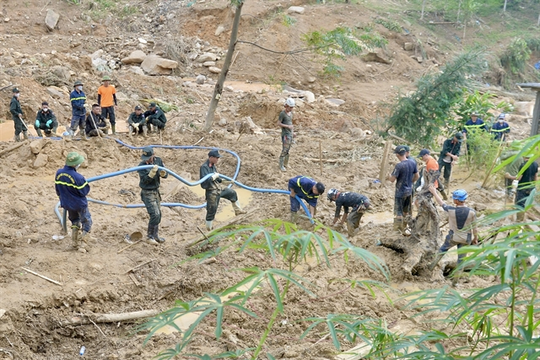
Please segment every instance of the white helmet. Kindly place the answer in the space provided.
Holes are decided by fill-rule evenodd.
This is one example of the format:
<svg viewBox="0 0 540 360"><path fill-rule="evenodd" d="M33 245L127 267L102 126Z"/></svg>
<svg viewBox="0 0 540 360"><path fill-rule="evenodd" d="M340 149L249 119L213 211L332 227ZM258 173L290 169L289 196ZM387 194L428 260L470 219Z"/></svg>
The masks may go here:
<svg viewBox="0 0 540 360"><path fill-rule="evenodd" d="M286 101L285 104L286 105L290 107L295 107L295 103L294 99L293 99L289 97Z"/></svg>

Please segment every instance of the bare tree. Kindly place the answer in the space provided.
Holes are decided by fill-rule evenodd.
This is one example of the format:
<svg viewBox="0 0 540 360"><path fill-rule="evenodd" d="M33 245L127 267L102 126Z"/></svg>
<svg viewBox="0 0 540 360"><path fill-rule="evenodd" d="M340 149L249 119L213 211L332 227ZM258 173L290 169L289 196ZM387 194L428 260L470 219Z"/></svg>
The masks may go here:
<svg viewBox="0 0 540 360"><path fill-rule="evenodd" d="M230 67L231 63L237 40L237 37L242 7L244 3L243 0L232 1L232 4L236 5L236 9L232 28L230 41L225 60L217 82L215 86L213 95L210 103L205 122L205 131L209 132L211 129L213 124L215 112L223 91L223 86Z"/></svg>
<svg viewBox="0 0 540 360"><path fill-rule="evenodd" d="M507 0L505 0L504 3L503 12L506 12L507 4Z"/></svg>
<svg viewBox="0 0 540 360"><path fill-rule="evenodd" d="M421 13L421 17L420 20L423 20L424 16L424 12L426 0L423 0L422 5Z"/></svg>

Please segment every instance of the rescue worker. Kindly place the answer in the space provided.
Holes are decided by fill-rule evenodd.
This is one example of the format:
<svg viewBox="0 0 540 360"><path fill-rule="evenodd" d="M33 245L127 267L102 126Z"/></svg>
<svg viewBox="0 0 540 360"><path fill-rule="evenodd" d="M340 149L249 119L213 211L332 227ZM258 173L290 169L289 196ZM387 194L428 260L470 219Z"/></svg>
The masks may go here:
<svg viewBox="0 0 540 360"><path fill-rule="evenodd" d="M432 171L439 172L439 165L437 161L430 155L430 151L427 149L422 149L419 154L418 158L419 158L425 163L425 167L424 171L428 172ZM447 196L443 188L439 186L438 179L440 175L437 175L435 180L433 184L438 191L441 192L443 199L447 200ZM425 180L423 176L420 180L421 180L421 186L417 191L421 190L425 185Z"/></svg>
<svg viewBox="0 0 540 360"><path fill-rule="evenodd" d="M328 193L327 197L330 202L335 201L336 206L335 215L333 220L333 224L336 224L340 216L341 209L343 206L344 212L339 223L343 225L347 219L347 230L350 237L354 236L355 229L359 228L360 221L365 212L370 206L370 200L364 195L352 192L341 192L336 189L330 189ZM353 209L349 215L349 207Z"/></svg>
<svg viewBox="0 0 540 360"><path fill-rule="evenodd" d="M34 127L39 137L43 137L41 130L44 130L46 136L56 135L56 131L58 126L58 122L53 112L49 108L47 102L42 102L42 108L37 113L36 119Z"/></svg>
<svg viewBox="0 0 540 360"><path fill-rule="evenodd" d="M505 115L506 114L502 113L498 116L497 122L496 123L492 125L491 131L494 135L494 139L498 141L505 141L506 139L506 134L510 132L510 128L509 124L505 121Z"/></svg>
<svg viewBox="0 0 540 360"><path fill-rule="evenodd" d="M164 130L167 119L164 113L157 105L157 104L153 102L149 104L149 110L144 113L149 131L151 132L152 130L150 125L153 125L155 127L154 132L157 132L157 129Z"/></svg>
<svg viewBox="0 0 540 360"><path fill-rule="evenodd" d="M74 84L74 90L70 94L70 99L72 110L72 117L70 125L70 129L71 135L74 135L78 127L80 131L78 134L82 136L85 129L85 124L86 110L85 106L86 100L86 96L83 90L83 83L77 79Z"/></svg>
<svg viewBox="0 0 540 360"><path fill-rule="evenodd" d="M147 243L155 245L165 242L165 238L159 237L159 223L160 225L162 215L160 206L161 200L161 196L159 190L161 178L168 178L168 173L164 170L159 170L159 167L164 167L162 159L154 155L154 151L152 147L144 147L141 157L142 160L139 164L139 166L150 165L154 166L150 169L137 170L140 178L139 185L141 189L141 198L145 206L150 217L147 232Z"/></svg>
<svg viewBox="0 0 540 360"><path fill-rule="evenodd" d="M101 113L104 119L109 119L113 136L116 133L115 128L116 121L115 120L115 108L117 105L116 91L114 86L110 84L111 79L108 75L104 75L102 79L102 85L98 89L98 97L97 102L101 108Z"/></svg>
<svg viewBox="0 0 540 360"><path fill-rule="evenodd" d="M18 88L13 88L12 91L13 95L10 104L10 112L12 116L14 122L15 134L15 139L18 143L22 140L20 138L20 134L22 131L24 140L28 139L28 129L23 120L22 121L23 114L21 106L19 100L20 92Z"/></svg>
<svg viewBox="0 0 540 360"><path fill-rule="evenodd" d="M457 190L452 193L452 198L455 206L450 206L446 205L438 194L434 186L430 186L429 190L433 195L436 201L448 215L449 232L446 236L445 240L434 260L430 266L430 269L434 269L437 264L444 254L450 249L455 246L459 248L468 245L477 244L478 240L478 236L477 229L474 223L476 219L476 214L474 210L464 205L468 196L466 191L461 189ZM466 254L458 254L458 265L462 261Z"/></svg>
<svg viewBox="0 0 540 360"><path fill-rule="evenodd" d="M394 229L403 232L405 231L407 226L404 222L405 217L412 214L412 196L413 184L419 177L416 163L411 161L406 158L406 148L401 145L395 148L394 152L399 161L391 174L387 176L387 181L396 182L394 210Z"/></svg>
<svg viewBox="0 0 540 360"><path fill-rule="evenodd" d="M61 207L67 211L68 217L72 224L72 244L73 248L83 253L88 250L87 244L89 239L92 225L91 215L88 208L87 196L90 190L90 187L83 175L79 174L77 170L84 161L84 157L76 152L70 152L67 156L65 166L57 171L55 177L55 190L60 199ZM82 228L82 235L78 234Z"/></svg>
<svg viewBox="0 0 540 360"><path fill-rule="evenodd" d="M224 188L221 186L231 183L231 182L221 178L216 166L221 156L218 150L211 150L208 154L208 159L200 168L200 179L202 179L211 173L213 175L201 183L201 187L205 189L206 207L206 227L209 231L213 229L213 223L219 204L220 199L224 198L232 202L232 206L236 216L247 213L241 209L236 191L230 188Z"/></svg>
<svg viewBox="0 0 540 360"><path fill-rule="evenodd" d="M461 147L461 144L464 140L464 136L462 132L457 132L453 137L448 139L444 141L442 149L440 153L438 162L439 166L439 170L443 173L444 183L443 189L449 192L449 183L453 165L456 164L459 159Z"/></svg>
<svg viewBox="0 0 540 360"><path fill-rule="evenodd" d="M309 210L312 218L316 216L316 209L319 196L323 194L325 190L325 186L321 182L317 182L310 177L302 176L302 175L291 178L288 182L288 189L290 193L291 222L295 222L297 218L297 213L300 208L300 204L296 197L297 196L307 202L309 206Z"/></svg>
<svg viewBox="0 0 540 360"><path fill-rule="evenodd" d="M138 105L134 107L134 112L130 114L128 120L129 130L129 136L133 135L132 134L132 130L136 134L141 134L141 133L145 136L147 135L147 131L146 120L142 111L142 107Z"/></svg>
<svg viewBox="0 0 540 360"><path fill-rule="evenodd" d="M88 115L86 122L85 132L86 136L91 137L102 135L102 136L106 133L109 128L109 126L105 121L101 113L101 107L97 104L92 104L92 111ZM86 137L82 138L86 140Z"/></svg>
<svg viewBox="0 0 540 360"><path fill-rule="evenodd" d="M470 119L465 123L463 131L465 141L467 138L468 132L472 132L482 130L486 131L488 130L486 125L483 120L479 118L479 114L476 112L472 112L470 116Z"/></svg>
<svg viewBox="0 0 540 360"><path fill-rule="evenodd" d="M280 171L286 171L286 167L288 166L289 156L289 152L292 145L293 139L293 122L292 124L293 113L292 111L295 106L295 101L291 98L287 98L284 106L284 110L280 112L277 125L282 128L281 129L282 151L280 155L279 161Z"/></svg>
<svg viewBox="0 0 540 360"><path fill-rule="evenodd" d="M505 173L504 177L505 179L505 183L506 195L508 199L514 199L514 187L513 185L514 179L517 175L523 163L523 159L521 156L516 158L510 163L505 167ZM519 152L519 150L515 150L511 151L506 151L501 154L501 161L504 161L508 159L513 156L516 156Z"/></svg>
<svg viewBox="0 0 540 360"><path fill-rule="evenodd" d="M507 177L513 180L518 180L518 185L516 194L515 199L515 205L523 211L517 214L517 221L523 221L524 219L525 212L524 208L528 198L532 192L533 189L535 189L535 184L538 180L538 175L537 175L539 167L537 162L534 161L523 171L521 175L517 176L509 176ZM518 173L522 171L524 167L529 160L532 155L528 154L523 156L523 162L519 168Z"/></svg>

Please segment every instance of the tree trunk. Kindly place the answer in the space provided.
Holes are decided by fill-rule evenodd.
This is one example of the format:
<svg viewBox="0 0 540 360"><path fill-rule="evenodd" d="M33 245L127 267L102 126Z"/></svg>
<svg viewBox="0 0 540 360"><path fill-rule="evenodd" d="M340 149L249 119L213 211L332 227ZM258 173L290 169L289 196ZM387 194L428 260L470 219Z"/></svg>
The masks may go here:
<svg viewBox="0 0 540 360"><path fill-rule="evenodd" d="M456 22L459 23L459 20L461 9L462 0L460 0L458 6L457 15Z"/></svg>
<svg viewBox="0 0 540 360"><path fill-rule="evenodd" d="M420 20L423 20L424 16L424 14L425 4L426 0L423 0L422 5L421 13L421 17Z"/></svg>
<svg viewBox="0 0 540 360"><path fill-rule="evenodd" d="M223 67L220 74L214 90L213 96L210 103L206 118L205 125L205 131L208 132L211 130L213 124L214 118L214 114L222 94L223 88L224 83L230 67L237 40L237 36L243 3L243 1L239 1L236 5L237 7L235 13L229 46L227 52Z"/></svg>
<svg viewBox="0 0 540 360"><path fill-rule="evenodd" d="M507 2L507 0L505 0L504 3L503 12L506 12Z"/></svg>

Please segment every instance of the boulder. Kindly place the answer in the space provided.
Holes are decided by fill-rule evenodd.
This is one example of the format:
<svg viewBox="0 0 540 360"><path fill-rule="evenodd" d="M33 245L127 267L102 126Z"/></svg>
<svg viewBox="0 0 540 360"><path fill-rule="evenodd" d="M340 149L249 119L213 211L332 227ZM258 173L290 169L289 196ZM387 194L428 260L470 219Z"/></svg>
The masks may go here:
<svg viewBox="0 0 540 360"><path fill-rule="evenodd" d="M197 58L197 62L202 63L209 61L215 61L219 58L218 57L216 54L212 53L204 53Z"/></svg>
<svg viewBox="0 0 540 360"><path fill-rule="evenodd" d="M216 62L214 61L206 61L208 62L204 62L203 65L204 67L208 67L215 66L216 64Z"/></svg>
<svg viewBox="0 0 540 360"><path fill-rule="evenodd" d="M407 51L411 51L415 49L415 45L413 43L409 42L405 42L403 46L404 50Z"/></svg>
<svg viewBox="0 0 540 360"><path fill-rule="evenodd" d="M304 96L307 103L311 103L316 101L315 96L312 92L308 91L304 91Z"/></svg>
<svg viewBox="0 0 540 360"><path fill-rule="evenodd" d="M325 99L325 103L329 105L334 107L338 107L343 104L345 103L345 101L340 99L330 98L329 99Z"/></svg>
<svg viewBox="0 0 540 360"><path fill-rule="evenodd" d="M379 54L375 52L370 52L362 56L362 60L368 62L378 62L387 64L391 64L391 60L386 59L382 56Z"/></svg>
<svg viewBox="0 0 540 360"><path fill-rule="evenodd" d="M32 153L36 155L40 153L45 144L45 141L41 140L35 140L30 143L30 149Z"/></svg>
<svg viewBox="0 0 540 360"><path fill-rule="evenodd" d="M146 58L146 54L141 50L135 50L128 56L122 59L121 62L124 64L141 64L144 60Z"/></svg>
<svg viewBox="0 0 540 360"><path fill-rule="evenodd" d="M61 89L55 86L49 86L51 87L47 87L46 90L52 97L57 98L64 98L70 94L65 94Z"/></svg>
<svg viewBox="0 0 540 360"><path fill-rule="evenodd" d="M132 72L138 75L145 75L143 70L140 67L136 66L132 66L128 69Z"/></svg>
<svg viewBox="0 0 540 360"><path fill-rule="evenodd" d="M34 169L35 168L39 168L42 167L46 165L48 161L48 155L43 153L39 153L41 154L38 154L33 164Z"/></svg>
<svg viewBox="0 0 540 360"><path fill-rule="evenodd" d="M71 76L70 69L66 68L68 67L60 66L54 66L51 70L53 74L57 76L58 78L62 80L69 81Z"/></svg>
<svg viewBox="0 0 540 360"><path fill-rule="evenodd" d="M225 31L225 27L223 25L219 25L216 30L215 32L215 36L219 36L221 34Z"/></svg>
<svg viewBox="0 0 540 360"><path fill-rule="evenodd" d="M296 6L292 6L286 11L289 13L294 13L303 14L305 10L305 8L304 7Z"/></svg>
<svg viewBox="0 0 540 360"><path fill-rule="evenodd" d="M48 9L45 20L45 23L48 30L51 31L55 29L57 25L60 15L51 9Z"/></svg>
<svg viewBox="0 0 540 360"><path fill-rule="evenodd" d="M172 70L178 67L178 62L160 57L152 54L145 57L144 61L142 62L141 67L145 72L151 75L167 75L171 74Z"/></svg>
<svg viewBox="0 0 540 360"><path fill-rule="evenodd" d="M196 78L196 83L202 85L206 81L206 77L203 75L198 75Z"/></svg>
<svg viewBox="0 0 540 360"><path fill-rule="evenodd" d="M514 103L514 114L520 115L523 116L532 116L534 106L534 102L524 101L519 101Z"/></svg>
<svg viewBox="0 0 540 360"><path fill-rule="evenodd" d="M221 69L213 66L208 68L211 73L217 74L221 73Z"/></svg>

